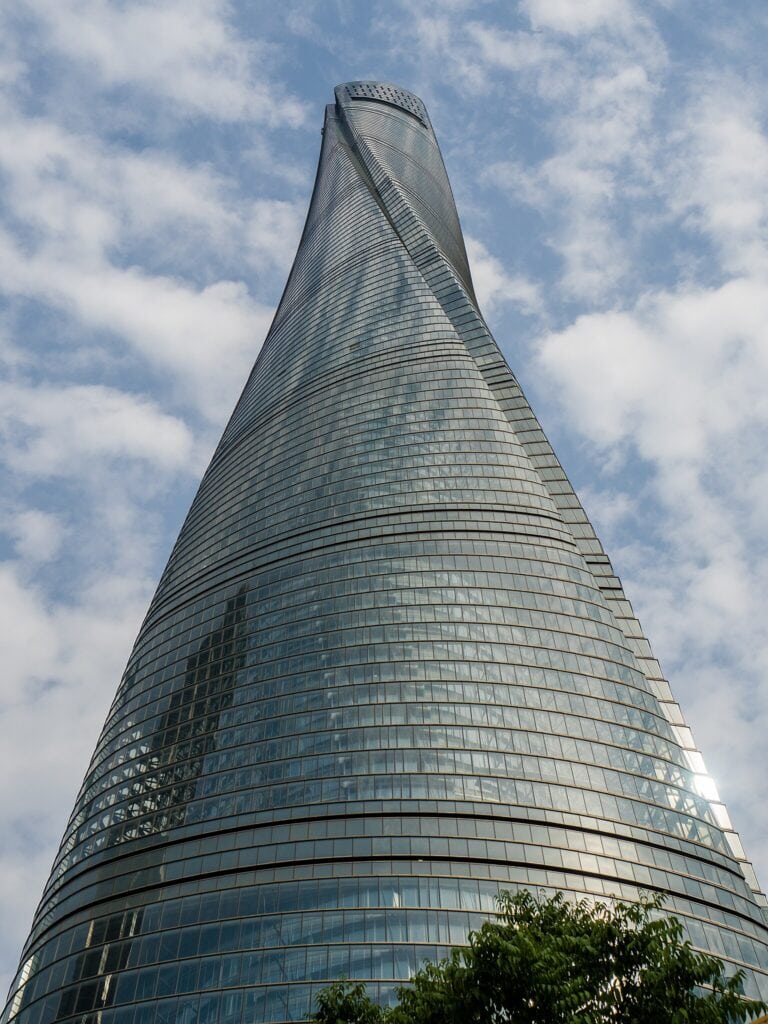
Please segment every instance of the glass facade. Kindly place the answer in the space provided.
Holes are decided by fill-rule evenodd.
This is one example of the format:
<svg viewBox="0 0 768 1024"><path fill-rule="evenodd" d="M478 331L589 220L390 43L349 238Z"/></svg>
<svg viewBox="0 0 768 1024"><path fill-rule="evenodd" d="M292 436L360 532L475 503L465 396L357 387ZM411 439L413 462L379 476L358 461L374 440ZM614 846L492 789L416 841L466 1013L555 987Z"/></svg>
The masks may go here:
<svg viewBox="0 0 768 1024"><path fill-rule="evenodd" d="M149 609L72 813L2 1017L2 1024L161 1024L250 1024L304 1019L319 988L342 975L366 981L382 1001L427 958L441 957L492 912L498 888L530 887L598 898L662 891L696 946L747 970L747 991L768 997L768 926L764 898L645 637L578 500L478 310L452 194L427 113L418 97L389 85L357 82L339 86L326 114L319 168L301 244L271 330L193 503Z"/></svg>

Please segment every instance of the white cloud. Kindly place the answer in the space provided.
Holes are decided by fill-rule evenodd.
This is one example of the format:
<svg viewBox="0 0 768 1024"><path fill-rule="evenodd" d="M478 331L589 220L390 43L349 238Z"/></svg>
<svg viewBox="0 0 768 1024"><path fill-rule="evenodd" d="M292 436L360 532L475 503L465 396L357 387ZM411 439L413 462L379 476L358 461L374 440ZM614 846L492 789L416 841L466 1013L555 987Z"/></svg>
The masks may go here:
<svg viewBox="0 0 768 1024"><path fill-rule="evenodd" d="M286 274L290 268L299 240L306 213L306 202L293 202L269 199L258 199L252 203L246 225L245 240L253 262L258 265L273 265Z"/></svg>
<svg viewBox="0 0 768 1024"><path fill-rule="evenodd" d="M60 548L65 532L59 517L49 512L33 508L15 511L10 517L8 523L8 531L15 541L16 554L21 560L32 563L45 562L55 557Z"/></svg>
<svg viewBox="0 0 768 1024"><path fill-rule="evenodd" d="M138 0L126 5L106 0L27 0L27 7L37 16L48 47L95 70L105 85L133 84L154 96L166 99L191 112L224 121L250 120L297 126L304 121L306 107L294 96L275 87L263 72L272 55L266 45L239 36L229 21L230 5L224 0Z"/></svg>
<svg viewBox="0 0 768 1024"><path fill-rule="evenodd" d="M477 46L480 63L518 72L532 69L539 70L565 58L565 52L556 42L541 35L525 31L508 32L477 22L469 22L464 26L467 36Z"/></svg>
<svg viewBox="0 0 768 1024"><path fill-rule="evenodd" d="M488 78L484 67L464 46L457 44L454 25L450 17L443 14L434 15L426 14L414 9L412 16L412 40L410 35L404 40L398 39L398 46L411 44L422 60L434 59L450 62L453 81L469 94L481 94L487 87ZM391 33L393 38L397 38L398 27L394 26Z"/></svg>
<svg viewBox="0 0 768 1024"><path fill-rule="evenodd" d="M0 366L6 371L14 370L22 366L29 361L29 355L22 350L16 343L10 332L5 330L2 324L0 324Z"/></svg>
<svg viewBox="0 0 768 1024"><path fill-rule="evenodd" d="M768 279L768 200L764 183L768 178L768 138L762 128L760 106L749 88L728 78L694 82L691 101L685 105L677 121L665 183L671 210L715 243L724 271L733 274L759 274Z"/></svg>
<svg viewBox="0 0 768 1024"><path fill-rule="evenodd" d="M565 261L561 284L568 295L598 302L611 293L627 274L630 260L625 227L618 227L616 214L637 189L647 190L650 156L647 139L657 90L648 70L636 61L636 54L619 52L590 69L586 53L573 95L556 117L553 137L555 153L541 161L534 173L544 208L554 211L556 227L550 242Z"/></svg>
<svg viewBox="0 0 768 1024"><path fill-rule="evenodd" d="M8 142L0 161L8 175L7 193L18 222L24 223L23 242L0 228L0 292L42 300L79 319L89 331L107 331L125 340L140 358L166 374L170 370L177 395L217 422L232 404L266 333L273 309L254 300L243 282L224 278L201 287L188 280L148 272L140 266L121 267L114 262L123 245L144 246L162 236L164 255L169 262L216 263L216 258L244 264L257 274L278 267L285 273L300 226L300 207L292 202L261 199L249 203L231 197L227 183L206 167L188 168L159 153L130 154L91 137L75 135L44 119L30 120L6 111L2 122Z"/></svg>
<svg viewBox="0 0 768 1024"><path fill-rule="evenodd" d="M176 227L195 234L205 232L206 243L215 249L235 230L239 212L230 195L231 184L207 166L187 166L165 152L146 149L139 153L110 144L92 134L70 132L50 119L26 117L9 105L0 109L0 123L6 143L0 155L0 164L8 178L7 189L15 218L35 229L37 239L89 253L102 254L107 247L118 244L125 237L157 240L157 230Z"/></svg>
<svg viewBox="0 0 768 1024"><path fill-rule="evenodd" d="M538 285L522 275L508 275L499 259L490 254L484 245L477 239L467 237L465 241L471 269L473 281L480 308L486 315L490 315L503 304L508 303L522 312L528 314L542 310L542 301Z"/></svg>
<svg viewBox="0 0 768 1024"><path fill-rule="evenodd" d="M584 315L565 331L547 336L541 344L540 363L544 372L557 381L568 411L587 436L602 447L631 442L644 459L670 463L683 459L703 459L711 453L713 444L768 420L768 397L763 386L768 368L768 293L760 281L736 278L719 288L650 295L640 301L633 311Z"/></svg>
<svg viewBox="0 0 768 1024"><path fill-rule="evenodd" d="M120 269L107 265L67 264L48 255L27 258L11 243L0 238L0 263L5 291L39 298L78 317L88 328L111 332L125 339L142 358L161 371L172 371L170 386L212 420L221 421L222 411L232 407L243 380L260 347L269 324L272 310L253 301L243 283L223 280L199 290L181 280L145 274L139 267Z"/></svg>
<svg viewBox="0 0 768 1024"><path fill-rule="evenodd" d="M602 490L592 486L580 486L579 497L599 537L609 546L612 552L616 549L610 540L615 531L637 512L637 496L613 489Z"/></svg>
<svg viewBox="0 0 768 1024"><path fill-rule="evenodd" d="M521 8L528 15L534 28L539 30L545 28L573 35L588 33L607 26L616 27L625 27L634 20L633 5L626 0L545 0L522 0Z"/></svg>
<svg viewBox="0 0 768 1024"><path fill-rule="evenodd" d="M629 274L633 231L627 232L626 216L633 200L645 198L653 190L656 171L652 125L666 61L664 44L652 25L625 2L606 0L573 4L531 2L522 9L530 17L531 29L510 30L490 21L452 19L445 15L422 20L418 29L433 59L449 60L459 83L473 92L494 96L515 111L534 103L547 143L535 161L511 156L489 161L486 178L506 191L514 202L532 204L547 221L546 243L562 258L561 293L567 298L603 306L615 296ZM518 153L527 149L522 139L516 146Z"/></svg>
<svg viewBox="0 0 768 1024"><path fill-rule="evenodd" d="M181 420L163 413L151 401L101 386L35 387L4 383L0 385L0 434L3 440L2 460L13 470L26 476L46 477L90 475L97 469L93 460L140 459L165 470L183 469L192 463L194 450L193 438L188 428Z"/></svg>

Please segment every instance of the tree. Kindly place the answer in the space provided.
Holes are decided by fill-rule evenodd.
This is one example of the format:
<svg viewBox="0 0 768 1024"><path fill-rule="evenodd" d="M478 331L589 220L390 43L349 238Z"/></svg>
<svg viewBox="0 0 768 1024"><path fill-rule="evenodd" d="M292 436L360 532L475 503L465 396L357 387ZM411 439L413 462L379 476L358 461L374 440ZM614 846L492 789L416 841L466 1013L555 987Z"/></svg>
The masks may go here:
<svg viewBox="0 0 768 1024"><path fill-rule="evenodd" d="M646 898L635 904L593 904L585 900L570 904L561 893L544 900L524 891L499 895L500 916L469 935L469 946L454 950L448 959L422 967L409 984L398 989L398 1004L389 1010L379 1010L360 986L338 983L320 994L317 1013L310 1018L316 1024L726 1024L754 1020L768 1005L741 996L742 971L727 977L724 965L717 958L696 952L683 936L683 927L675 917L661 914L662 897Z"/></svg>
<svg viewBox="0 0 768 1024"><path fill-rule="evenodd" d="M323 1024L382 1024L386 1013L368 997L363 984L356 985L340 980L320 992L317 998L317 1012L308 1019Z"/></svg>

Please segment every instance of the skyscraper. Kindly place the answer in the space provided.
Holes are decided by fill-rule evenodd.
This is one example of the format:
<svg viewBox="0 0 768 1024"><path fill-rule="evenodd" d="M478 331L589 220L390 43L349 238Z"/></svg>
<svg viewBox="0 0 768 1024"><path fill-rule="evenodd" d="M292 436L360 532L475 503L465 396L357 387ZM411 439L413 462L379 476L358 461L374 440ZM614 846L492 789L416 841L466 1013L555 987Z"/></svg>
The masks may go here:
<svg viewBox="0 0 768 1024"><path fill-rule="evenodd" d="M366 980L381 999L425 958L437 958L492 912L498 888L524 887L633 900L643 888L664 892L696 945L748 970L748 990L768 995L768 921L756 880L649 646L578 500L478 310L452 194L426 110L418 98L391 85L355 82L340 86L326 116L319 168L301 244L273 325L173 549L96 748L32 927L1 1024L285 1021L304 1017L317 990L339 975Z"/></svg>

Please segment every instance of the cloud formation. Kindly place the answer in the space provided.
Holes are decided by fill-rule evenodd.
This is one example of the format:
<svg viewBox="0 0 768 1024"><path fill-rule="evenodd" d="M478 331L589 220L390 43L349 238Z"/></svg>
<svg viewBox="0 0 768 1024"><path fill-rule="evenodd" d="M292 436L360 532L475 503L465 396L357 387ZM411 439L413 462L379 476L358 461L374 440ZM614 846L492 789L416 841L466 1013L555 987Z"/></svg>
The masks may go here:
<svg viewBox="0 0 768 1024"><path fill-rule="evenodd" d="M270 47L261 41L240 37L229 19L230 5L224 0L139 0L126 6L104 0L28 0L25 6L49 51L81 64L90 73L96 72L105 87L136 86L155 102L165 100L179 107L180 112L226 121L259 121L297 125L303 123L307 108L297 97L278 89L262 69L270 63Z"/></svg>
<svg viewBox="0 0 768 1024"><path fill-rule="evenodd" d="M506 303L512 304L525 314L540 312L543 307L538 285L522 275L510 275L497 258L492 255L478 238L467 237L465 241L477 298L481 308L485 314L492 314L502 305Z"/></svg>

